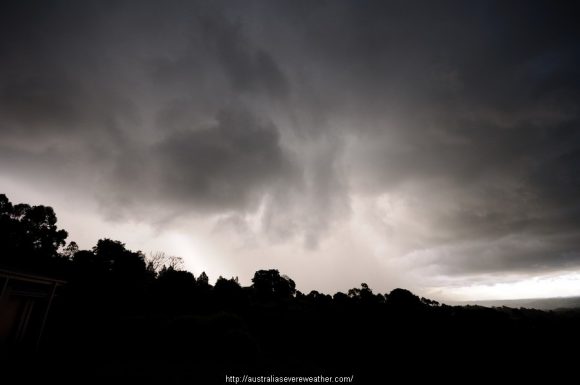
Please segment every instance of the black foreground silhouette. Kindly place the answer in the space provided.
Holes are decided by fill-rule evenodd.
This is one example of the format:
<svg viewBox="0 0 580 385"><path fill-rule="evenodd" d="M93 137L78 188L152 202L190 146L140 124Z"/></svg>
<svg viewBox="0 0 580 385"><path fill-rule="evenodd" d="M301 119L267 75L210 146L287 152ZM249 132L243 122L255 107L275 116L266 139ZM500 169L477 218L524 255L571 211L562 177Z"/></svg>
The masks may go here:
<svg viewBox="0 0 580 385"><path fill-rule="evenodd" d="M405 289L396 289L387 294L375 293L365 283L344 293L329 295L313 291L307 294L298 291L293 280L276 270L260 270L255 273L250 287L241 287L237 278L219 278L212 287L205 272L197 277L182 268L180 259L160 253L147 257L143 253L129 250L119 241L102 239L90 250L79 250L74 242L66 243L67 233L56 226L57 217L51 207L11 203L5 195L0 195L0 357L3 376L19 382L56 383L192 384L223 383L231 375L353 376L353 383L391 383L403 377L406 381L443 379L452 382L471 382L470 377L492 381L529 378L542 374L566 378L574 369L580 338L580 311L573 309L547 312L533 309L493 308L474 306L450 306L417 296Z"/></svg>

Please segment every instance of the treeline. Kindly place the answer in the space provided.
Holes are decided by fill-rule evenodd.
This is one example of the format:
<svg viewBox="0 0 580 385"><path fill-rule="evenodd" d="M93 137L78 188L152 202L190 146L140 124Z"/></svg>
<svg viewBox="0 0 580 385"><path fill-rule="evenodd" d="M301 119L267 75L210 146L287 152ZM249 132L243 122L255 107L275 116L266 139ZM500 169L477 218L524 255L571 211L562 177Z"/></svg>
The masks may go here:
<svg viewBox="0 0 580 385"><path fill-rule="evenodd" d="M307 294L300 292L292 279L275 270L256 271L250 287L242 287L236 278L219 278L212 286L206 274L195 275L183 269L181 260L159 253L148 256L128 249L119 241L102 239L91 250L80 250L73 242L66 244L67 233L56 226L56 215L50 207L12 204L5 195L0 195L0 264L5 268L54 276L67 280L55 302L39 354L47 363L43 377L52 375L61 382L66 378L75 383L123 381L127 383L224 383L225 376L234 374L355 375L355 383L376 382L378 378L404 375L405 381L452 376L454 370L470 371L480 379L500 373L528 374L525 368L550 368L573 361L563 346L580 343L579 311L546 312L532 309L486 308L474 306L454 307L419 297L404 289L396 289L388 293L376 293L367 285L330 295L312 291Z"/></svg>
<svg viewBox="0 0 580 385"><path fill-rule="evenodd" d="M2 258L0 264L5 267L32 273L45 274L68 281L67 292L86 299L107 301L108 306L118 305L121 311L128 313L159 307L159 311L177 314L205 308L239 307L252 301L263 303L286 302L292 300L308 301L318 304L360 302L367 305L386 304L411 307L430 306L439 306L438 302L416 296L404 289L397 289L388 294L374 294L367 284L362 283L360 288L354 288L345 293L339 292L332 296L315 291L305 294L297 290L295 283L290 277L281 274L276 270L260 270L255 273L250 287L242 288L237 277L228 279L220 276L214 285L210 285L208 276L203 272L197 277L183 269L183 261L178 257L168 256L161 252L146 256L140 251L129 251L123 242L102 238L91 250L80 250L75 242L66 243L67 231L57 228L57 218L52 207L12 204L4 194L0 194L0 246Z"/></svg>

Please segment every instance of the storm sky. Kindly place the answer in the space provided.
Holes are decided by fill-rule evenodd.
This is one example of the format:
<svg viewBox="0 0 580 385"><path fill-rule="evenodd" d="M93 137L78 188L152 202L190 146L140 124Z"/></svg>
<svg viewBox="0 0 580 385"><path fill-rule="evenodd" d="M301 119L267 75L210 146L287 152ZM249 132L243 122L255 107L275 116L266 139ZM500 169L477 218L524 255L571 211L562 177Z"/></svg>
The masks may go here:
<svg viewBox="0 0 580 385"><path fill-rule="evenodd" d="M509 298L580 294L580 32L577 3L571 2L493 1L202 1L3 1L0 7L0 190L13 201L54 206L61 225L82 248L90 248L102 237L118 238L133 250L162 251L185 258L186 268L197 274L205 270L211 278L237 276L247 285L255 270L274 267L293 278L301 291L341 292L365 282L378 293L402 286L422 295L444 299Z"/></svg>

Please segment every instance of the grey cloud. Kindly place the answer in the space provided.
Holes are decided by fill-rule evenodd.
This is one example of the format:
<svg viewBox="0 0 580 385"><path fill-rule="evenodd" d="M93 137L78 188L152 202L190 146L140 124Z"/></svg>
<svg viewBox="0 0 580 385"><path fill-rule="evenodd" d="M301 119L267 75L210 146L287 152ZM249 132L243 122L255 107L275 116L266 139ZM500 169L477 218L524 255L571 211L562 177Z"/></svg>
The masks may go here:
<svg viewBox="0 0 580 385"><path fill-rule="evenodd" d="M255 191L260 191L272 184L283 181L289 183L292 179L292 168L280 145L278 133L275 126L259 124L251 117L243 113L222 112L218 117L217 125L211 128L194 131L176 132L157 146L154 151L155 157L162 165L164 173L159 182L164 186L168 186L168 194L174 194L182 199L207 200L214 209L243 208L250 202L256 200Z"/></svg>
<svg viewBox="0 0 580 385"><path fill-rule="evenodd" d="M507 246L492 255L469 249L473 256L437 260L448 271L471 272L580 265L574 231L579 224L578 180L580 144L580 51L576 48L580 33L575 17L578 5L543 2L331 2L114 2L85 2L81 5L58 2L14 3L0 13L0 132L3 147L1 172L29 175L46 165L70 163L66 174L50 170L61 181L72 175L100 181L92 187L105 208L131 218L151 205L174 216L177 211L206 215L227 212L240 229L245 215L263 205L264 236L273 242L298 238L309 248L332 234L332 224L349 219L351 197L401 194L422 202L414 211L432 231L416 242L435 248L505 239L541 240L533 249ZM566 234L565 246L552 241L557 234ZM422 186L410 193L407 186Z"/></svg>
<svg viewBox="0 0 580 385"><path fill-rule="evenodd" d="M118 128L120 124L134 123L137 118L135 107L124 92L124 83L119 75L116 61L109 58L114 49L101 41L104 29L102 23L104 9L96 3L89 2L83 6L60 1L48 2L27 1L23 2L3 2L0 23L0 56L4 57L0 64L0 136L3 140L46 142L51 144L55 141L76 142L82 144L87 141L92 143L104 134L103 141L118 140Z"/></svg>
<svg viewBox="0 0 580 385"><path fill-rule="evenodd" d="M340 141L326 137L321 137L313 140L306 146L312 149L302 152L302 158L298 163L303 171L298 184L284 186L284 190L275 191L266 202L263 219L267 236L274 242L291 238L299 237L306 248L312 250L316 249L337 223L345 220L350 215L350 201L348 181L339 160L343 145Z"/></svg>
<svg viewBox="0 0 580 385"><path fill-rule="evenodd" d="M131 152L119 154L114 171L108 178L113 194L103 198L107 206L118 214L128 209L127 215L138 215L139 210L160 200L170 209L171 215L177 212L203 214L213 213L244 212L256 210L262 196L280 185L291 184L300 180L291 158L281 146L277 128L270 122L261 120L245 110L222 110L216 117L216 121L210 125L170 132L159 142L143 147L137 147Z"/></svg>
<svg viewBox="0 0 580 385"><path fill-rule="evenodd" d="M204 42L216 56L234 90L242 92L260 91L271 97L283 97L287 95L289 86L285 77L275 61L269 53L259 48L253 48L244 38L241 26L237 26L230 23L224 23L217 25L210 20L203 20Z"/></svg>
<svg viewBox="0 0 580 385"><path fill-rule="evenodd" d="M466 243L438 250L439 255L430 262L446 273L454 276L463 275L510 273L527 274L541 274L577 269L580 257L579 252L580 242L576 233L569 233L535 239L524 236L508 236L483 243Z"/></svg>

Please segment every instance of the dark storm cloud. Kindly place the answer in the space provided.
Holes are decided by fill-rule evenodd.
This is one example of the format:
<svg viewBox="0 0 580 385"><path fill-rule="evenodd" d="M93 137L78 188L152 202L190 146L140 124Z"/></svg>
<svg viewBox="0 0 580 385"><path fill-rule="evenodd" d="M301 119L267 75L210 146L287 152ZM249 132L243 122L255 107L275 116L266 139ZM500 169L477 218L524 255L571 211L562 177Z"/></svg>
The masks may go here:
<svg viewBox="0 0 580 385"><path fill-rule="evenodd" d="M227 77L235 91L262 91L268 95L276 97L284 97L288 91L288 85L284 76L274 60L266 51L259 49L254 49L245 41L241 26L225 24L218 25L206 21L203 26L204 31L204 41L216 55Z"/></svg>
<svg viewBox="0 0 580 385"><path fill-rule="evenodd" d="M30 133L41 136L61 132L68 134L83 123L92 123L123 110L127 103L112 89L112 85L102 82L110 77L101 73L98 61L100 55L98 49L99 30L94 28L96 20L100 18L101 12L89 3L84 7L70 3L24 1L24 2L3 2L0 24L0 55L2 59L0 66L0 113L3 133L16 131L23 134Z"/></svg>
<svg viewBox="0 0 580 385"><path fill-rule="evenodd" d="M484 240L490 242L510 234L539 239L558 233L568 234L567 250L562 250L550 241L533 252L517 245L484 258L481 263L466 263L478 260L477 256L447 257L447 266L456 264L462 270L483 271L507 269L513 266L522 269L548 265L555 268L577 264L580 242L575 231L578 227L577 175L580 168L576 155L579 149L580 55L577 44L579 31L573 19L574 5L550 6L546 3L487 3L471 4L445 3L429 4L375 3L353 6L341 3L329 5L331 12L315 14L327 22L306 24L313 43L312 54L324 63L327 70L325 87L331 90L333 103L348 110L353 135L359 145L351 155L355 186L365 186L375 193L396 191L407 183L421 183L427 188L449 190L450 209L443 213L428 207L417 212L434 228L442 227L448 230L440 237L435 230L428 242L433 246L443 243ZM420 197L429 206L430 194L427 189ZM331 66L329 56L337 64ZM445 183L429 183L443 179Z"/></svg>
<svg viewBox="0 0 580 385"><path fill-rule="evenodd" d="M577 233L568 233L536 238L518 235L510 235L504 238L499 238L476 244L461 244L439 250L439 254L430 263L436 265L447 274L454 275L481 273L495 274L500 273L510 273L523 274L530 273L543 274L561 270L574 270L578 268L579 250L580 244Z"/></svg>
<svg viewBox="0 0 580 385"><path fill-rule="evenodd" d="M277 128L268 122L262 122L246 111L236 110L227 110L217 113L216 122L206 127L195 127L188 130L173 131L159 142L147 147L138 148L135 152L120 154L114 176L119 196L123 205L134 200L139 208L143 202L154 204L158 200L162 200L167 204L178 202L177 209L188 212L187 205L194 206L199 213L256 210L262 195L281 184L289 184L298 182L296 173L285 152L280 146ZM121 206L115 206L115 210L123 210Z"/></svg>
<svg viewBox="0 0 580 385"><path fill-rule="evenodd" d="M151 205L168 212L227 213L237 219L263 205L263 221L271 240L299 236L312 248L331 230L333 223L349 218L351 197L389 195L416 200L413 212L432 232L416 236L421 247L458 251L463 244L474 256L448 255L437 263L450 272L571 268L580 264L578 235L580 171L580 40L576 4L540 2L338 2L91 2L25 2L6 2L0 14L0 128L2 172L29 176L53 163L70 166L50 173L61 182L72 178L98 180L90 189L109 210L125 217L138 216ZM493 255L479 253L481 242L497 245ZM564 244L554 241L558 235L566 238Z"/></svg>
<svg viewBox="0 0 580 385"><path fill-rule="evenodd" d="M201 127L220 111L231 109L244 110L238 93L264 93L266 97L283 97L287 90L285 78L269 54L245 41L241 28L225 19L222 11L210 5L173 3L167 7L152 2L88 3L84 6L61 2L15 2L7 5L3 14L1 51L4 58L0 73L0 111L3 140L13 146L17 145L21 154L5 152L4 157L42 167L47 147L55 140L72 144L74 148L52 148L53 152L77 150L92 152L93 168L78 172L96 172L113 184L96 187L105 190L101 195L124 196L115 190L129 184L118 178L161 182L168 200L175 199L204 206L206 202L220 202L224 211L234 207L243 209L243 202L247 201L244 186L263 187L259 177L251 177L251 172L268 180L273 172L284 178L285 159L279 149L277 128L271 124L265 128L251 122L250 113L237 113L238 123L222 112L214 129ZM154 127L147 127L143 119L148 109L153 111ZM163 71L168 71L177 78L165 78ZM165 33L167 41L155 38L160 33ZM125 169L131 169L131 175L121 173ZM155 170L165 177L156 179ZM226 201L226 196L242 205ZM29 148L41 147L39 152ZM147 151L149 159L143 163ZM218 191L220 185L227 191Z"/></svg>

